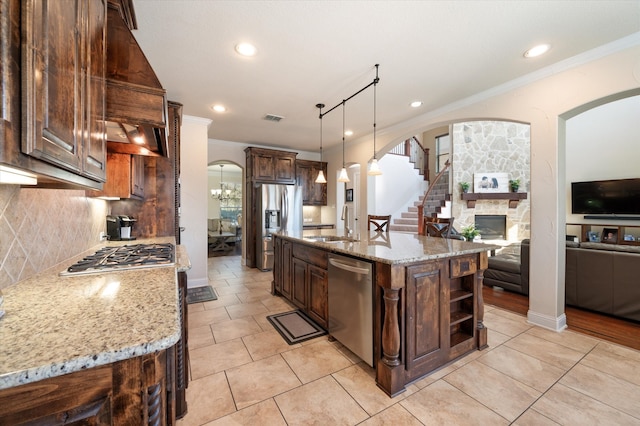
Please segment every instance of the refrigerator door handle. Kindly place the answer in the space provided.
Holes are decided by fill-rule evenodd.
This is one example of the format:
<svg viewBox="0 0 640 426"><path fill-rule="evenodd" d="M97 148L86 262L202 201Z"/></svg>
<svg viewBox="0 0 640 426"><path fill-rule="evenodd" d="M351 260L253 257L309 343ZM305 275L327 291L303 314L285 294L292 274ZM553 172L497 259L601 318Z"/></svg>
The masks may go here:
<svg viewBox="0 0 640 426"><path fill-rule="evenodd" d="M281 198L282 220L282 224L280 230L287 230L288 228L287 224L289 219L289 215L288 194L287 189L285 186L281 194Z"/></svg>

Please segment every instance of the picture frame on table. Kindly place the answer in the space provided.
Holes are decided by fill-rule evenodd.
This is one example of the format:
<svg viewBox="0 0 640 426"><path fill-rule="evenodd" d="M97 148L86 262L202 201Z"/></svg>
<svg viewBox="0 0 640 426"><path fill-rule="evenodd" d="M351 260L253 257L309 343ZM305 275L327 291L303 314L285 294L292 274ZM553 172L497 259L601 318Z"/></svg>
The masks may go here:
<svg viewBox="0 0 640 426"><path fill-rule="evenodd" d="M588 231L587 233L588 241L591 242L598 242L600 241L599 234L598 232L592 231Z"/></svg>
<svg viewBox="0 0 640 426"><path fill-rule="evenodd" d="M345 192L345 202L353 202L353 189L346 189Z"/></svg>
<svg viewBox="0 0 640 426"><path fill-rule="evenodd" d="M602 234L602 242L605 243L610 243L614 244L617 243L618 235L618 229L616 228L604 228Z"/></svg>

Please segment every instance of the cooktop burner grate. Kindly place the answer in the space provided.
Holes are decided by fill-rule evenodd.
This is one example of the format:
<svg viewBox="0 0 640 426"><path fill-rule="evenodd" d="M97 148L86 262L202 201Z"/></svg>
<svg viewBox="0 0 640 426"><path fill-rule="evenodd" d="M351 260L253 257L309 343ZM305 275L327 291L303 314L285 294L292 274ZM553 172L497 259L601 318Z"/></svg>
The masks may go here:
<svg viewBox="0 0 640 426"><path fill-rule="evenodd" d="M141 244L107 247L102 248L95 253L82 259L61 273L61 275L70 275L95 273L107 270L113 270L118 269L123 270L159 266L170 266L174 264L174 245L170 243L162 243L160 244Z"/></svg>

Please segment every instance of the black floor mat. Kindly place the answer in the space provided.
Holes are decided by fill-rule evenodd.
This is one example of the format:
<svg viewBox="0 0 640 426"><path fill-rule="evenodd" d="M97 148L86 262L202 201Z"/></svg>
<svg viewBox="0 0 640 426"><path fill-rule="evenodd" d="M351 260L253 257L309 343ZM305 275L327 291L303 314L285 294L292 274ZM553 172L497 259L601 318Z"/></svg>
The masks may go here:
<svg viewBox="0 0 640 426"><path fill-rule="evenodd" d="M217 296L215 292L211 286L200 286L202 287L187 288L187 303L189 304L205 302L215 300L217 300Z"/></svg>

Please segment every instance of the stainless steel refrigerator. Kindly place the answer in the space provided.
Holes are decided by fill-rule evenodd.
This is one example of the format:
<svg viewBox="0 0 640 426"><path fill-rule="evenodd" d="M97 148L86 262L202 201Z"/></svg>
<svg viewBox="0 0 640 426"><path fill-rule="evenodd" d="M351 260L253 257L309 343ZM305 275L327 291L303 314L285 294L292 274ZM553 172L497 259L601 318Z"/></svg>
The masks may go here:
<svg viewBox="0 0 640 426"><path fill-rule="evenodd" d="M303 223L302 188L295 185L261 184L257 201L256 210L257 214L256 245L256 267L263 271L273 270L274 252L272 233L280 231L302 231Z"/></svg>

